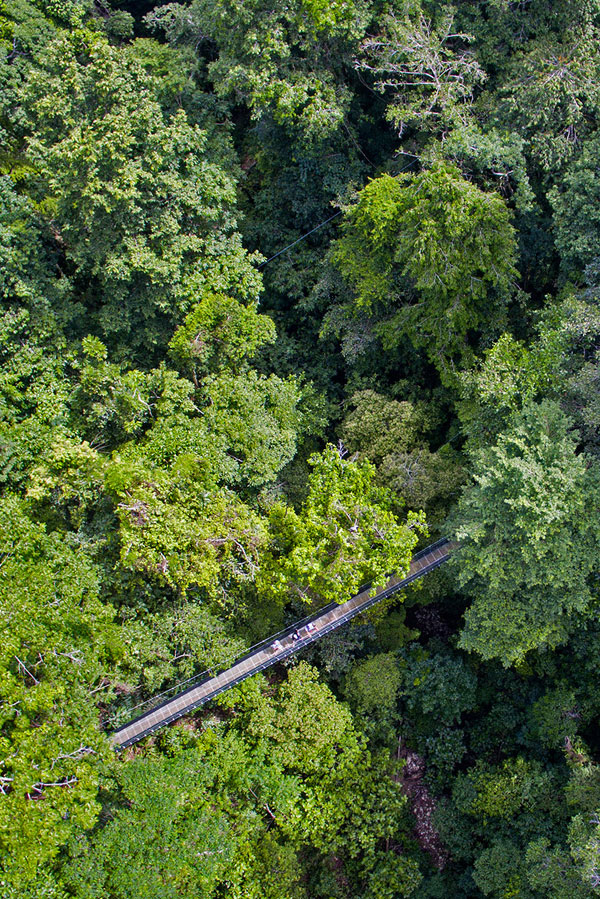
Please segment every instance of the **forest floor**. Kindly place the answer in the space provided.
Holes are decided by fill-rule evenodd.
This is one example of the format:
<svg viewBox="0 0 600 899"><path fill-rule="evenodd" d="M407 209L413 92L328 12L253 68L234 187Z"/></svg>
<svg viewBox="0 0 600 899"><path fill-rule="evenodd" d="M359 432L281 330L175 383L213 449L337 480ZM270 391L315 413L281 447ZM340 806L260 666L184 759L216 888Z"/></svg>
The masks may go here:
<svg viewBox="0 0 600 899"><path fill-rule="evenodd" d="M400 784L409 801L410 807L415 820L415 836L422 850L430 856L436 868L441 871L448 861L448 853L443 844L432 820L436 807L436 803L423 779L426 765L423 757L403 746L401 737L398 746L397 758L405 761L401 772L395 778Z"/></svg>

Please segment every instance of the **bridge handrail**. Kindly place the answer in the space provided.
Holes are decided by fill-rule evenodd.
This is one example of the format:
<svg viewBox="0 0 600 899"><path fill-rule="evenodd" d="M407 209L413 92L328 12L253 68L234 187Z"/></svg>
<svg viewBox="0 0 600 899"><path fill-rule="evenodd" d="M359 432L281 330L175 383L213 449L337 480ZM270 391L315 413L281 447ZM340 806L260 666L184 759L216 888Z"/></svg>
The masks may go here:
<svg viewBox="0 0 600 899"><path fill-rule="evenodd" d="M120 716L125 714L129 715L141 709L152 710L164 704L158 701L173 692L178 692L185 686L184 692L196 685L229 669L232 665L245 660L277 640L285 637L341 604L334 601L307 616L298 620L255 644L251 645L240 657L236 655L176 683L162 691L151 696L132 707L123 708L114 712L106 722L110 725L116 724ZM444 537L421 550L411 557L411 563L418 560L449 542L449 538ZM349 599L353 598L371 588L373 582L366 582ZM384 590L375 594L377 601L386 598Z"/></svg>
<svg viewBox="0 0 600 899"><path fill-rule="evenodd" d="M344 603L332 602L252 646L241 656L234 656L216 666L212 666L204 671L178 682L167 689L145 700L133 707L121 709L111 716L107 723L118 731L169 704L175 696L182 696L193 691L196 687L217 677L231 668L251 658L272 645L275 640L284 639L311 622L324 617L333 609L339 609ZM439 564L439 560L434 560L430 565L416 573L401 579L398 583L384 588L374 594L359 607L361 612L397 592L413 580L427 573ZM448 538L442 538L415 554L411 559L411 564L450 542ZM356 610L340 617L332 626L319 629L319 637L349 620L356 615ZM363 586L345 602L349 602L369 589L372 585L368 583ZM292 650L278 657L279 662L296 650ZM127 721L121 725L118 720L127 715ZM144 710L133 718L130 717L132 712Z"/></svg>

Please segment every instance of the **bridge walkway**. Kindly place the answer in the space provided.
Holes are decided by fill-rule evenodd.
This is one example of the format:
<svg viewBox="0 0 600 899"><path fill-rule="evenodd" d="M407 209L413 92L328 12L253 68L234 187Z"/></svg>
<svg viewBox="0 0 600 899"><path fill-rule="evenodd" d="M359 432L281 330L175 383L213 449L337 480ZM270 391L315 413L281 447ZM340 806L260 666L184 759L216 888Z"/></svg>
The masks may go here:
<svg viewBox="0 0 600 899"><path fill-rule="evenodd" d="M110 738L114 749L123 749L162 727L191 712L211 699L245 679L279 662L338 627L376 603L390 596L447 561L456 544L446 539L442 539L413 556L406 577L391 577L380 591L370 596L370 586L363 587L360 592L344 603L332 603L264 641L230 667L218 674L208 676L192 686L137 717L114 732Z"/></svg>

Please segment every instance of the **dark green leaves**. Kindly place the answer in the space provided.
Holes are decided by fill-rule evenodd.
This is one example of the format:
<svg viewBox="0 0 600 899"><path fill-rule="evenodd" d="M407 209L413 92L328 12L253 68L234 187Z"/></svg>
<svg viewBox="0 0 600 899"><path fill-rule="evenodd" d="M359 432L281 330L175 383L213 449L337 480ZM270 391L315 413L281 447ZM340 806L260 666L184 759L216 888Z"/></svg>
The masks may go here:
<svg viewBox="0 0 600 899"><path fill-rule="evenodd" d="M492 320L499 324L502 320L504 307L514 289L515 269L515 240L507 209L499 195L484 193L464 179L454 167L439 164L414 176L382 176L370 182L359 195L358 202L348 210L343 235L334 248L334 260L355 291L357 306L376 311L383 320L379 329L384 345L396 345L402 332L419 348L423 348L445 377L449 378L455 363L469 355L468 335Z"/></svg>

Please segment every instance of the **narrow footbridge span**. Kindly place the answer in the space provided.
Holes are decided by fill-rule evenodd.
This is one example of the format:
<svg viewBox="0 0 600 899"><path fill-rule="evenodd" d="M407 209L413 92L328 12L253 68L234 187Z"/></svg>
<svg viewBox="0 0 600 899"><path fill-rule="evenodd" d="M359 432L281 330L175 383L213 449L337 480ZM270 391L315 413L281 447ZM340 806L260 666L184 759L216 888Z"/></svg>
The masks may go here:
<svg viewBox="0 0 600 899"><path fill-rule="evenodd" d="M343 604L332 603L255 646L250 652L220 673L210 671L191 679L191 685L146 711L112 733L110 738L114 749L122 749L189 713L213 698L251 676L284 659L338 627L376 603L403 589L406 585L428 573L447 561L457 544L443 538L413 556L408 573L405 577L391 577L380 591L371 596L368 586ZM160 696L147 701L153 704ZM141 707L147 708L148 702Z"/></svg>

